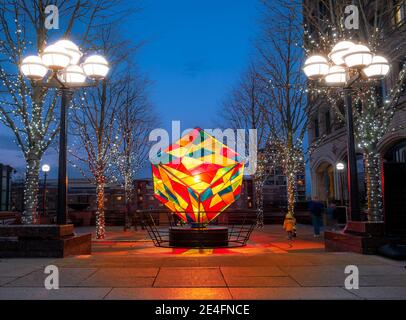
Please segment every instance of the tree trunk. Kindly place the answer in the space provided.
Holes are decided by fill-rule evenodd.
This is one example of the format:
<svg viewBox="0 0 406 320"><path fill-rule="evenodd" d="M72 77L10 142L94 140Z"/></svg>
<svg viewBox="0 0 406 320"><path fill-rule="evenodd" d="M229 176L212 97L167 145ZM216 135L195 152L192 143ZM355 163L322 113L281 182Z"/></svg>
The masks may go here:
<svg viewBox="0 0 406 320"><path fill-rule="evenodd" d="M293 135L290 128L288 133L286 146L285 153L285 171L287 183L287 198L288 212L293 218L294 214L295 203L296 189L296 168L297 164L295 162L295 150L293 144Z"/></svg>
<svg viewBox="0 0 406 320"><path fill-rule="evenodd" d="M383 222L382 205L382 198L381 177L382 163L380 154L377 152L376 148L371 148L371 150L364 150L365 170L367 193L368 215L368 221L373 222Z"/></svg>
<svg viewBox="0 0 406 320"><path fill-rule="evenodd" d="M263 187L264 183L262 178L254 176L254 181L256 208L257 214L256 227L259 228L263 228L264 226L263 202Z"/></svg>
<svg viewBox="0 0 406 320"><path fill-rule="evenodd" d="M22 224L36 224L38 217L37 207L38 203L39 181L39 173L40 159L27 159L26 170L26 174L24 190L24 211L22 217Z"/></svg>
<svg viewBox="0 0 406 320"><path fill-rule="evenodd" d="M130 204L128 200L127 196L125 196L125 209L124 226L124 231L126 231L130 229L130 222L129 224L130 218L129 220L130 214Z"/></svg>
<svg viewBox="0 0 406 320"><path fill-rule="evenodd" d="M105 184L103 178L99 178L97 181L96 191L97 195L97 200L96 221L96 238L99 239L104 239L105 237L105 221L104 200L104 188Z"/></svg>
<svg viewBox="0 0 406 320"><path fill-rule="evenodd" d="M288 171L286 176L287 180L287 198L288 210L288 214L294 215L295 199L295 174L292 172L290 172Z"/></svg>
<svg viewBox="0 0 406 320"><path fill-rule="evenodd" d="M124 186L125 198L125 212L124 227L124 231L126 231L131 228L130 216L131 212L131 197L132 189L127 180L126 178L125 180Z"/></svg>

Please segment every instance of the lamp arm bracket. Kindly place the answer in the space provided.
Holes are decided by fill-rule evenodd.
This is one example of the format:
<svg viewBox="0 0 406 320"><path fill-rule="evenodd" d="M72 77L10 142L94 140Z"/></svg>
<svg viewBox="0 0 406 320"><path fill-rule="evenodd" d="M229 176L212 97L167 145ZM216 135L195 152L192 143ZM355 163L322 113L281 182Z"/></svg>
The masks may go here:
<svg viewBox="0 0 406 320"><path fill-rule="evenodd" d="M352 89L352 86L361 78L361 74L358 70L346 83L344 87L344 89Z"/></svg>

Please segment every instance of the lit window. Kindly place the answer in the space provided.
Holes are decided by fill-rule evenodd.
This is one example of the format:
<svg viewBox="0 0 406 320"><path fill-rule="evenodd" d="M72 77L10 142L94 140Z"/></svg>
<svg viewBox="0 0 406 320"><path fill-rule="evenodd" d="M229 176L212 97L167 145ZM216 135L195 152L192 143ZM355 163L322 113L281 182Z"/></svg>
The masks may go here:
<svg viewBox="0 0 406 320"><path fill-rule="evenodd" d="M405 17L405 9L406 1L404 0L398 1L400 0L395 0L394 3L394 16L395 24L398 25L399 25L404 21Z"/></svg>

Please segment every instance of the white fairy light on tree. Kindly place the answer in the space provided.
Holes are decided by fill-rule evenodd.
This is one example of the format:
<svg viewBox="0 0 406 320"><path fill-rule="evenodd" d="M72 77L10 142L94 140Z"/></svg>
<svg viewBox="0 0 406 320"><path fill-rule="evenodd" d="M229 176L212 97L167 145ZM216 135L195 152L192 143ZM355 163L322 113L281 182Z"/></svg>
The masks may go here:
<svg viewBox="0 0 406 320"><path fill-rule="evenodd" d="M96 187L96 239L104 239L106 234L105 223L105 190L106 184L118 181L117 172L119 153L123 144L122 136L120 136L120 124L119 119L124 108L124 93L128 85L127 78L122 76L128 69L128 56L129 48L111 32L111 28L101 29L101 36L98 45L108 57L114 67L108 79L103 79L100 86L84 91L78 98L73 100L73 107L71 111L71 118L72 127L71 134L75 140L71 148L70 153L77 169L88 178Z"/></svg>
<svg viewBox="0 0 406 320"><path fill-rule="evenodd" d="M129 73L125 78L124 87L122 91L122 98L121 111L118 116L118 134L122 142L116 155L116 163L118 171L122 178L124 187L125 202L126 210L125 208L124 230L130 229L131 223L130 218L131 210L131 204L133 199L134 181L137 173L140 169L147 158L148 148L149 145L148 140L150 130L155 120L152 111L152 107L148 100L146 89L148 85L147 79L135 78Z"/></svg>
<svg viewBox="0 0 406 320"><path fill-rule="evenodd" d="M0 121L14 133L16 145L20 148L26 162L24 192L24 210L21 221L26 224L37 223L39 166L40 161L58 133L59 129L56 119L57 115L56 109L58 96L55 90L47 88L34 87L22 76L23 57L28 47L33 48L40 54L44 52L50 32L45 26L45 21L47 17L45 8L47 3L37 0L27 1L3 2L0 6L1 13L0 18L0 81L2 87L0 98ZM64 11L68 18L66 22L67 28L62 32L66 37L70 36L73 27L79 16L84 21L88 18L86 26L90 30L97 20L100 13L108 7L110 10L115 0L103 0L96 3L79 4L71 7L68 3L60 3L59 9ZM85 41L90 33L86 32L81 40ZM35 69L47 69L38 64Z"/></svg>
<svg viewBox="0 0 406 320"><path fill-rule="evenodd" d="M266 141L269 135L269 131L267 127L261 104L265 103L264 89L266 85L262 80L255 65L251 64L247 71L243 74L238 84L232 91L229 98L222 107L221 117L226 120L228 125L235 129L253 129L257 130L257 154L256 171L252 176L254 192L254 197L257 216L256 221L257 228L262 228L264 224L263 195L263 187L269 171L272 169L272 162L270 158L269 149ZM245 134L239 137L240 141L245 139ZM244 152L249 152L247 148Z"/></svg>
<svg viewBox="0 0 406 320"><path fill-rule="evenodd" d="M373 52L384 52L392 62L404 60L406 49L402 40L405 35L404 21L393 27L396 6L382 6L379 2L375 1L372 19L366 20L364 11L366 7L360 6L360 31L348 30L344 26L345 15L343 11L346 5L346 1L338 1L332 5L327 1L323 1L327 14L322 17L312 14L315 5L311 1L307 1L302 4L308 21L304 25L305 42L304 49L309 54L313 52L329 52L334 45L342 39L357 41L363 41ZM368 221L382 221L382 160L377 148L379 142L391 130L392 120L396 111L403 107L398 104L400 98L404 90L406 65L402 66L395 82L391 84L387 83L392 86L386 98L381 95L377 87L381 87L383 83L361 80L353 95L353 104L357 106L353 109L354 125L354 132L358 147L363 153L367 191ZM335 89L328 89L318 88L317 91L327 97L330 104L342 122L345 118L342 112L338 107L338 103L342 97L340 92ZM388 63L386 59L375 56L372 64L373 68L380 67L379 61ZM388 26L393 26L391 34L387 36ZM310 147L315 150L320 141ZM369 76L369 70L365 70L365 74ZM314 88L309 92L316 93ZM369 1L367 6L371 7Z"/></svg>
<svg viewBox="0 0 406 320"><path fill-rule="evenodd" d="M258 46L258 50L261 56L262 70L261 74L263 81L269 83L265 90L267 97L266 102L262 106L270 134L269 139L274 158L279 167L281 167L286 178L287 214L294 216L295 204L298 198L297 191L297 175L304 172L304 163L303 140L306 133L310 108L320 105L323 99L320 95L311 95L306 88L307 82L301 72L302 62L302 57L299 46L302 42L303 34L294 22L301 20L302 14L301 8L283 0L265 1L266 9L264 20L265 31ZM281 19L289 22L283 25L276 22Z"/></svg>

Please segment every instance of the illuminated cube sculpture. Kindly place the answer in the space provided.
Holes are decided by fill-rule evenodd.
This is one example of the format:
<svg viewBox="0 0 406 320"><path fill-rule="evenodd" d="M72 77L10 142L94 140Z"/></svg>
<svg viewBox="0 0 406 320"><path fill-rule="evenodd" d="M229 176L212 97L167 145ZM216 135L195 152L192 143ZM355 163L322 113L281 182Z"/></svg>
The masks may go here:
<svg viewBox="0 0 406 320"><path fill-rule="evenodd" d="M155 197L164 204L184 221L199 226L205 225L214 219L240 196L242 186L244 163L236 152L217 140L200 128L196 128L168 147L161 153L157 153L157 158L152 166Z"/></svg>

